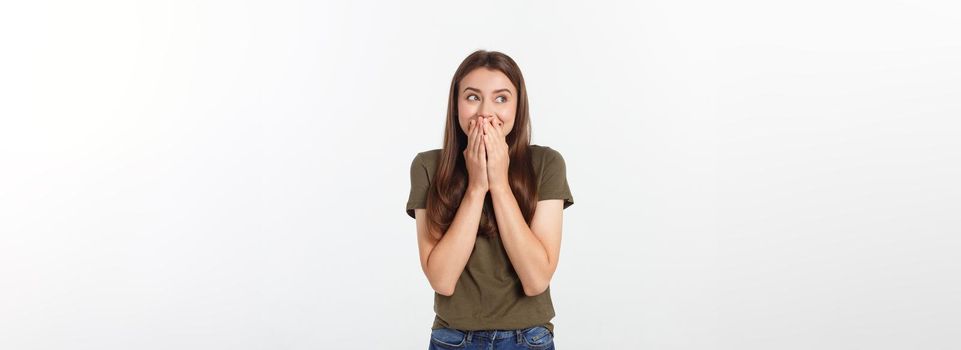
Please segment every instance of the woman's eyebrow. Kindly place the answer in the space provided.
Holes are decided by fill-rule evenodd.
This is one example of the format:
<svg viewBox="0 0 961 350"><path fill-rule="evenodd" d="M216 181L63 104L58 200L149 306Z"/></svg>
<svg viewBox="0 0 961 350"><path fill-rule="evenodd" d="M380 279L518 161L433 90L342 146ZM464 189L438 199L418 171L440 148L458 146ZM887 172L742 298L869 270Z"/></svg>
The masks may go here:
<svg viewBox="0 0 961 350"><path fill-rule="evenodd" d="M508 89L498 89L500 90L496 90L492 93L496 93L495 94L502 91L507 92L512 95L511 91ZM464 90L464 91L471 90L475 91L479 93L481 92L480 90L472 87L466 87Z"/></svg>

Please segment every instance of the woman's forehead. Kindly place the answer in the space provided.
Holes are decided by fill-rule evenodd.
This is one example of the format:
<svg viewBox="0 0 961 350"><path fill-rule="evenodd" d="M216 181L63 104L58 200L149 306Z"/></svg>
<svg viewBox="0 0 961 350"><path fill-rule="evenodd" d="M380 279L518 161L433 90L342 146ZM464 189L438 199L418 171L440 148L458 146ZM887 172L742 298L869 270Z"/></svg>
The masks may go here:
<svg viewBox="0 0 961 350"><path fill-rule="evenodd" d="M461 81L461 91L469 87L480 90L483 92L492 92L501 89L508 89L513 92L515 90L513 85L509 78L502 72L498 70L485 67L481 67L469 72Z"/></svg>

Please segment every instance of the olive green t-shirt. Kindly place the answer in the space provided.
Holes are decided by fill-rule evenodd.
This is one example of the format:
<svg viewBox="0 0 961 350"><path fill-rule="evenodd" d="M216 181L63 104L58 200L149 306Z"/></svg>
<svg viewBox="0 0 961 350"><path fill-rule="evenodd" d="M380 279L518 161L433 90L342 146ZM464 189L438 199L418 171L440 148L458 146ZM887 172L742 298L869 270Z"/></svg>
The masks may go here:
<svg viewBox="0 0 961 350"><path fill-rule="evenodd" d="M550 321L555 315L549 287L541 294L534 296L526 296L519 278L512 266L499 236L491 238L483 235L478 235L472 252L451 296L445 296L435 292L434 301L435 319L431 329L448 327L463 330L503 330L527 328L538 325L545 326L553 333L553 325ZM550 147L531 144L533 168L538 181L539 200L554 199L564 199L564 210L574 203L566 176L566 164L560 153ZM426 208L427 192L434 176L441 148L418 153L412 162L410 170L411 189L406 207L407 214L414 219L414 208Z"/></svg>

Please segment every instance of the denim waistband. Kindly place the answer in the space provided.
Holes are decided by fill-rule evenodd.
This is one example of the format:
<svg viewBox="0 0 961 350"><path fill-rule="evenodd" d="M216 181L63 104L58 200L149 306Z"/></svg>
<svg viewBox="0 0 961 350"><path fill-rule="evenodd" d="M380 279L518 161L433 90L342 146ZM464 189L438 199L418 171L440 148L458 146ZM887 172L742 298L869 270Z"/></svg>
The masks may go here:
<svg viewBox="0 0 961 350"><path fill-rule="evenodd" d="M524 332L535 327L528 327L530 328L507 330L460 330L466 334L467 341L470 342L474 338L483 338L495 340L504 339L513 337L520 342L523 336Z"/></svg>

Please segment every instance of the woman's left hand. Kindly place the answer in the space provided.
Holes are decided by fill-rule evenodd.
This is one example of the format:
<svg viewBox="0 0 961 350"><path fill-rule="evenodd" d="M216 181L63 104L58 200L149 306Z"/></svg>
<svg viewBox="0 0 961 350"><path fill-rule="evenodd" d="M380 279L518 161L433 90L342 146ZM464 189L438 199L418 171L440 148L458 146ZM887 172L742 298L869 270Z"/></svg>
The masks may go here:
<svg viewBox="0 0 961 350"><path fill-rule="evenodd" d="M506 136L503 132L503 124L495 117L491 117L482 123L484 130L484 141L487 157L487 166L488 182L491 189L500 188L509 188L508 176L509 162L509 147L506 141Z"/></svg>

